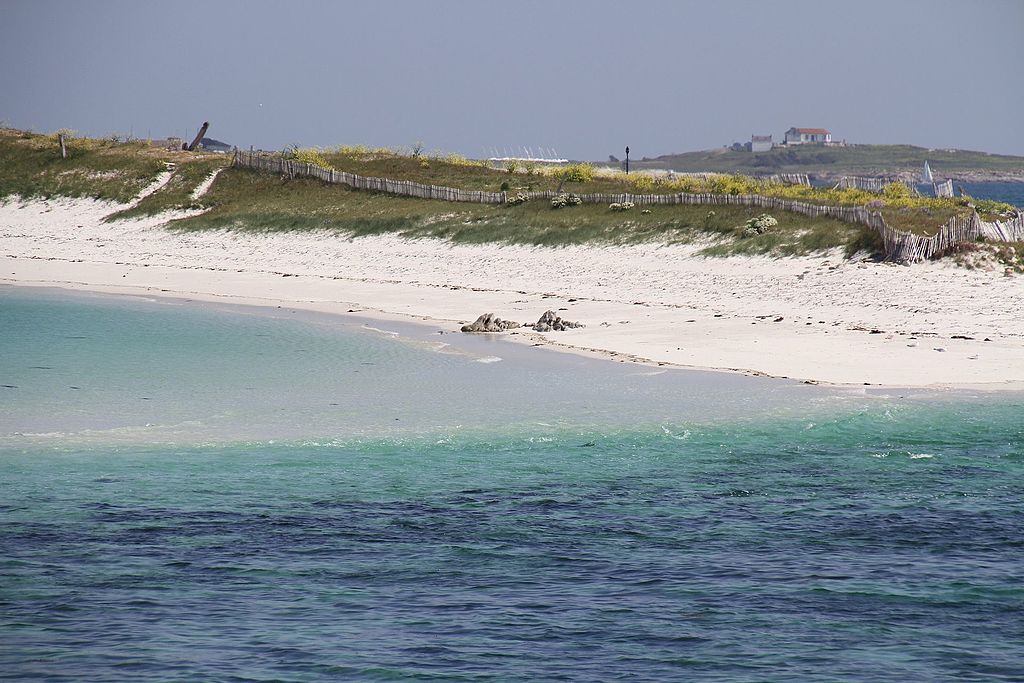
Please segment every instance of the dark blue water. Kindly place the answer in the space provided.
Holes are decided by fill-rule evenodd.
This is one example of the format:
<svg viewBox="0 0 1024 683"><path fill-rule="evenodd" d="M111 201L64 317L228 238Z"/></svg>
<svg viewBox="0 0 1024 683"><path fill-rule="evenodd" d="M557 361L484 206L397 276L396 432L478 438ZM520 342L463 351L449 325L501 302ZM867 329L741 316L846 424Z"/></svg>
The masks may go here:
<svg viewBox="0 0 1024 683"><path fill-rule="evenodd" d="M953 181L954 194L959 197L964 193L976 199L990 200L1008 203L1017 207L1024 207L1024 182L965 182ZM918 184L917 189L923 197L934 197L934 190L932 184Z"/></svg>
<svg viewBox="0 0 1024 683"><path fill-rule="evenodd" d="M616 374L617 364L596 364L608 371L604 398L587 389L585 407L566 402L546 403L555 427L522 422L537 395L514 391L500 404L507 421L468 416L479 428L388 432L348 410L359 436L345 433L344 421L299 423L311 430L334 429L333 438L198 445L27 437L0 447L0 679L25 681L642 680L777 681L1009 681L1024 678L1024 397L1011 394L982 398L838 400L831 409L773 412L768 392L746 418L696 419L684 393L670 396L678 412L660 425L623 425L624 403L661 404ZM393 358L403 383L376 374L363 411L378 411L413 383L415 353L427 373L437 352L341 335L339 342L357 368L362 357ZM199 315L185 331L207 340L211 323L335 349L322 330L310 331L296 322L211 321ZM736 391L696 385L707 402L738 401ZM237 391L227 348L221 386L227 398ZM288 359L308 394L313 387L300 360ZM81 403L55 395L53 409L77 410ZM181 316L128 307L115 315ZM84 320L111 320L88 301ZM62 330L61 317L45 316L36 324ZM446 357L449 374L461 367Z"/></svg>
<svg viewBox="0 0 1024 683"><path fill-rule="evenodd" d="M664 434L573 434L541 444L513 433L475 442L383 441L315 448L290 445L5 457L0 532L0 671L19 680L611 680L1019 680L1024 674L1024 451L1021 430L934 408L894 421L882 415L859 415L808 428L793 424L691 431L683 441Z"/></svg>
<svg viewBox="0 0 1024 683"><path fill-rule="evenodd" d="M1024 182L967 182L959 183L953 182L956 188L962 187L970 196L980 199L987 199L1005 202L1017 207L1024 208ZM956 193L959 194L959 188Z"/></svg>

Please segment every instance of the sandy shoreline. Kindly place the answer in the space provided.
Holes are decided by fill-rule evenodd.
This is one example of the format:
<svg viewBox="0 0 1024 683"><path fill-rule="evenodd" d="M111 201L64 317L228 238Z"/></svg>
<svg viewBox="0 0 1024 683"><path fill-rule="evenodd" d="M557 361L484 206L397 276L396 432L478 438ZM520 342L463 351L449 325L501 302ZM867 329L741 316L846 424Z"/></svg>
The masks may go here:
<svg viewBox="0 0 1024 683"><path fill-rule="evenodd" d="M341 315L348 313L426 321L452 331L486 311L521 322L534 321L548 308L587 325L584 329L538 335L525 332L509 335L514 339L625 360L734 371L837 384L923 387L1024 388L1024 280L994 272L971 271L930 263L911 267L846 261L837 256L782 259L748 258L708 259L694 256L692 247L651 245L551 248L486 245L456 246L432 240L407 241L387 235L352 240L329 234L172 233L160 227L165 218L101 223L116 206L93 200L51 200L0 204L0 283L285 306Z"/></svg>

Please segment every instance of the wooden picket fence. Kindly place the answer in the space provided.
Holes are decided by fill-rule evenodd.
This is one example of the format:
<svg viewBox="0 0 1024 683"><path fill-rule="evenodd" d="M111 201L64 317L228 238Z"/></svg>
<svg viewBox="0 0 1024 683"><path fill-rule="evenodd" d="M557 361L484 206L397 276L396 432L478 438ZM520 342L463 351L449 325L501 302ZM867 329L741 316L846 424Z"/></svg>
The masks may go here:
<svg viewBox="0 0 1024 683"><path fill-rule="evenodd" d="M892 229L887 226L881 231L886 256L895 260L907 262L916 262L940 256L961 243L976 241L980 238L1006 242L1024 241L1024 214L1019 212L1015 217L1007 221L983 222L976 211L970 214L954 216L932 236L923 236Z"/></svg>
<svg viewBox="0 0 1024 683"><path fill-rule="evenodd" d="M838 190L849 189L854 189L877 192L881 192L888 183L887 179L870 177L842 176L834 189Z"/></svg>
<svg viewBox="0 0 1024 683"><path fill-rule="evenodd" d="M823 205L758 195L736 195L705 193L643 194L619 193L576 193L584 203L609 204L630 202L639 206L668 205L748 206L769 210L788 211L814 218L829 217L845 222L863 225L879 232L882 238L886 258L903 262L916 262L940 255L960 243L983 237L1003 241L1024 241L1024 213L1006 222L984 223L976 213L954 217L933 236L924 236L894 229L887 225L881 213L862 206L854 207ZM509 197L507 192L476 191L358 175L276 157L264 153L240 151L235 152L233 162L235 166L294 177L313 177L328 183L345 185L357 189L426 199L487 204L505 204ZM531 200L551 200L560 193L547 190L523 193Z"/></svg>
<svg viewBox="0 0 1024 683"><path fill-rule="evenodd" d="M761 179L771 183L775 183L789 185L798 185L811 186L809 174L793 173L781 173L768 176Z"/></svg>
<svg viewBox="0 0 1024 683"><path fill-rule="evenodd" d="M936 197L953 197L953 187L952 180L948 179L946 181L933 182L933 191Z"/></svg>

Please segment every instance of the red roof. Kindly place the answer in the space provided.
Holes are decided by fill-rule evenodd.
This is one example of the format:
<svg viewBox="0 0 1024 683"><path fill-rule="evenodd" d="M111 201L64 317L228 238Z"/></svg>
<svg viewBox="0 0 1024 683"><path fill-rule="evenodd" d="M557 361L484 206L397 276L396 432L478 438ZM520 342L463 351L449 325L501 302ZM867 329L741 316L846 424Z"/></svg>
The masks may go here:
<svg viewBox="0 0 1024 683"><path fill-rule="evenodd" d="M796 132L800 134L826 135L830 134L828 130L821 128L796 128Z"/></svg>

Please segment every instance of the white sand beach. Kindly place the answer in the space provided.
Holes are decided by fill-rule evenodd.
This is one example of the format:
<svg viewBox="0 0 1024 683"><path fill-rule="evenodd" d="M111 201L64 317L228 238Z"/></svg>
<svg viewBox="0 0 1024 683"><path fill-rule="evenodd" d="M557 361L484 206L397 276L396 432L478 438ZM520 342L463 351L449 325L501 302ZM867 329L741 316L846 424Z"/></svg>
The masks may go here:
<svg viewBox="0 0 1024 683"><path fill-rule="evenodd" d="M350 239L326 233L171 232L161 227L168 217L104 223L101 218L119 207L91 200L9 200L0 206L0 283L286 306L332 313L403 317L426 321L448 332L486 312L524 323L535 321L547 308L587 326L582 329L540 334L518 329L507 337L570 351L604 355L617 360L735 371L835 384L1002 389L1024 389L1024 280L995 271L972 271L934 262L909 266L844 260L840 255L802 258L699 258L692 247L656 245L554 248L487 245L460 246L432 240L411 241L389 236Z"/></svg>

